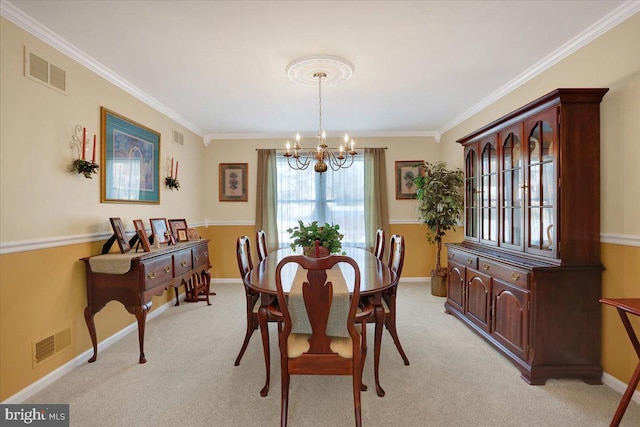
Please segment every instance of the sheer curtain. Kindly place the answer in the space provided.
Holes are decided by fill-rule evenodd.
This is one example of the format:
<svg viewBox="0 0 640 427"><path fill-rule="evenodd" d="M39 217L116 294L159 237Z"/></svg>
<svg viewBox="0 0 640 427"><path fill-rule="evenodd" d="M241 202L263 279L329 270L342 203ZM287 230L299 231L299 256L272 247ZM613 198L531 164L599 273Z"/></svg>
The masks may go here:
<svg viewBox="0 0 640 427"><path fill-rule="evenodd" d="M363 219L365 215L364 202L364 156L358 155L354 160L354 164L349 168L336 171L330 169L322 174L315 172L312 166L303 171L293 170L288 166L287 159L282 156L277 156L277 222L280 247L287 247L290 239L287 229L297 225L299 219L306 223L317 221L322 224L326 222L340 225L340 231L346 236L343 240L343 246L365 247L365 228Z"/></svg>
<svg viewBox="0 0 640 427"><path fill-rule="evenodd" d="M376 231L380 228L384 230L386 238L390 237L388 207L385 148L366 148L364 156L364 194L365 192L364 207L365 247L369 249L373 248L375 244Z"/></svg>
<svg viewBox="0 0 640 427"><path fill-rule="evenodd" d="M270 251L279 248L279 239L276 213L277 193L277 188L276 151L273 149L258 149L257 175L256 213L255 220L256 231L261 230L265 231L267 247Z"/></svg>

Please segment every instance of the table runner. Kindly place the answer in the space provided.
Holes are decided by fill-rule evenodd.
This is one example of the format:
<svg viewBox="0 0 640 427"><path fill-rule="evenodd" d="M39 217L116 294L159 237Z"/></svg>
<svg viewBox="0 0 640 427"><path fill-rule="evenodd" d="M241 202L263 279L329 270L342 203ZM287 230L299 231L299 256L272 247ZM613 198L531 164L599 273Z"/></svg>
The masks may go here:
<svg viewBox="0 0 640 427"><path fill-rule="evenodd" d="M326 282L332 282L333 286L333 295L326 332L327 336L342 337L349 337L347 326L347 319L350 307L350 301L349 292L342 272L337 264L331 269L327 271L327 277ZM307 270L299 266L298 268L289 293L288 305L292 322L292 333L311 334L312 330L309 322L302 292L302 283L307 280Z"/></svg>
<svg viewBox="0 0 640 427"><path fill-rule="evenodd" d="M143 252L137 253L133 250L123 254L119 253L111 253L95 256L89 258L89 263L91 267L91 271L94 273L111 274L125 274L131 269L131 259L137 257L147 254L159 251L165 248L152 248L150 252Z"/></svg>

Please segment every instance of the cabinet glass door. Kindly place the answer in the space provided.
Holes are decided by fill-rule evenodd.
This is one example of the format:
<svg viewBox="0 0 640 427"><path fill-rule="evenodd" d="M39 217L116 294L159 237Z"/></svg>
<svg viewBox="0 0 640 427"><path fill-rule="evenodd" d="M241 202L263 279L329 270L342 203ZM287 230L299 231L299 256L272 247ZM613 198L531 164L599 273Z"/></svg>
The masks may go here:
<svg viewBox="0 0 640 427"><path fill-rule="evenodd" d="M477 156L475 146L465 148L465 238L478 241L478 216L477 193Z"/></svg>
<svg viewBox="0 0 640 427"><path fill-rule="evenodd" d="M501 133L502 148L501 153L501 214L502 220L500 234L500 246L522 249L523 231L522 227L523 219L523 199L521 135L520 126L508 129Z"/></svg>
<svg viewBox="0 0 640 427"><path fill-rule="evenodd" d="M480 143L480 195L479 199L480 205L480 240L485 243L493 244L497 245L498 217L498 173L497 168L498 166L495 136Z"/></svg>
<svg viewBox="0 0 640 427"><path fill-rule="evenodd" d="M555 153L557 145L557 114L556 109L551 109L531 118L525 123L527 138L527 164L526 168L527 184L527 215L528 227L526 251L554 257L557 253L556 240L557 231L555 213L557 195Z"/></svg>

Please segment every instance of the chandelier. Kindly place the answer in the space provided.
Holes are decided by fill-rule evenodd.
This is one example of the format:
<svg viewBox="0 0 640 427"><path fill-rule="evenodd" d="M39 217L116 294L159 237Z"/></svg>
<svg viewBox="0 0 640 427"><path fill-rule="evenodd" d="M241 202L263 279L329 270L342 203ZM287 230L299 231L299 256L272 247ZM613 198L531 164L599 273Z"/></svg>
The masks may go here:
<svg viewBox="0 0 640 427"><path fill-rule="evenodd" d="M333 85L342 83L350 78L352 73L352 67L347 62L340 58L323 56L313 56L298 60L288 67L289 77L294 81L301 84L310 84L309 75L318 83L319 109L319 130L316 136L319 141L315 148L305 149L300 145L300 133L296 134L294 146L287 140L285 156L290 167L295 170L305 170L313 163L314 171L321 174L327 171L329 166L334 171L350 167L353 163L356 154L354 141L345 132L344 141L338 148L330 148L326 141L326 133L323 127L322 90L323 79L327 79L330 72L334 71L331 81Z"/></svg>

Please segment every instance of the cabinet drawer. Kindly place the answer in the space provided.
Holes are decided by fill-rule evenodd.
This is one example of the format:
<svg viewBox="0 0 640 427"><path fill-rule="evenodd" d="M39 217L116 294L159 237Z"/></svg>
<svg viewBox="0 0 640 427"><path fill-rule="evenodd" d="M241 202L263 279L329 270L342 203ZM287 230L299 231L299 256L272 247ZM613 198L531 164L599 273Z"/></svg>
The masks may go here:
<svg viewBox="0 0 640 427"><path fill-rule="evenodd" d="M185 273L189 272L192 268L192 257L191 250L185 250L174 255L174 260L175 278Z"/></svg>
<svg viewBox="0 0 640 427"><path fill-rule="evenodd" d="M448 259L452 260L469 268L478 269L478 257L461 252L460 252L449 249L448 255Z"/></svg>
<svg viewBox="0 0 640 427"><path fill-rule="evenodd" d="M207 265L208 268L209 261L208 246L207 244L196 247L192 250L193 258L193 264L194 268L201 265Z"/></svg>
<svg viewBox="0 0 640 427"><path fill-rule="evenodd" d="M148 290L158 286L172 279L173 278L172 257L173 256L169 255L158 259L146 262L143 265L143 271L145 282L145 290Z"/></svg>
<svg viewBox="0 0 640 427"><path fill-rule="evenodd" d="M508 283L525 289L529 289L528 273L526 271L485 259L481 258L479 260L478 270Z"/></svg>

